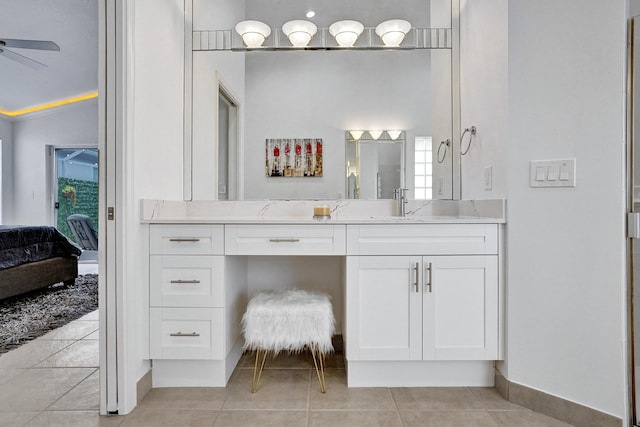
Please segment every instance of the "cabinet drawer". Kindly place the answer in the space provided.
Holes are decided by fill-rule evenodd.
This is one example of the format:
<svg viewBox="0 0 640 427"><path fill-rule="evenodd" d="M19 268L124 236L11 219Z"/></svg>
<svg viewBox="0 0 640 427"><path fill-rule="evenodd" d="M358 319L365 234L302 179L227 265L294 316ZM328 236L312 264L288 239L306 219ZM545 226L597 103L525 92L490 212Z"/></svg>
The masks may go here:
<svg viewBox="0 0 640 427"><path fill-rule="evenodd" d="M150 308L150 358L155 359L222 359L224 354L223 347L223 309L193 308L188 309L174 308Z"/></svg>
<svg viewBox="0 0 640 427"><path fill-rule="evenodd" d="M224 274L223 270L224 256L173 256L151 255L150 260L150 306L177 307L223 307L224 300L223 289Z"/></svg>
<svg viewBox="0 0 640 427"><path fill-rule="evenodd" d="M224 226L220 225L186 225L152 224L150 227L150 254L166 254L177 255L186 254L222 255L224 252Z"/></svg>
<svg viewBox="0 0 640 427"><path fill-rule="evenodd" d="M498 254L498 225L494 224L377 224L375 225L347 225L348 244L347 249L347 255L415 255L419 254L440 255Z"/></svg>
<svg viewBox="0 0 640 427"><path fill-rule="evenodd" d="M225 254L230 255L345 255L346 233L344 225L312 224L312 225L225 225Z"/></svg>

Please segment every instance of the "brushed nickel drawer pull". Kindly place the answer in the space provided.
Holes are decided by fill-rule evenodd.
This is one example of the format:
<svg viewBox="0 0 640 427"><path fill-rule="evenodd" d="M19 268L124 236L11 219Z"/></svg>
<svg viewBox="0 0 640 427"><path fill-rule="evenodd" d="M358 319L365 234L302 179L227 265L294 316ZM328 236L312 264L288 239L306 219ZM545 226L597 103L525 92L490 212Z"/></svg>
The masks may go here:
<svg viewBox="0 0 640 427"><path fill-rule="evenodd" d="M180 279L178 280L171 280L170 283L173 284L197 284L202 282L199 280L184 280Z"/></svg>
<svg viewBox="0 0 640 427"><path fill-rule="evenodd" d="M414 267L416 279L415 280L414 287L415 285L415 290L418 294L419 290L419 262L416 262Z"/></svg>
<svg viewBox="0 0 640 427"><path fill-rule="evenodd" d="M169 241L172 242L198 242L201 240L198 238L170 238Z"/></svg>
<svg viewBox="0 0 640 427"><path fill-rule="evenodd" d="M190 333L186 333L179 332L175 333L170 333L170 336L175 337L196 337L200 336L200 334L195 332Z"/></svg>
<svg viewBox="0 0 640 427"><path fill-rule="evenodd" d="M279 243L286 242L293 243L298 242L301 240L296 238L292 238L290 239L271 239L268 241L275 243Z"/></svg>
<svg viewBox="0 0 640 427"><path fill-rule="evenodd" d="M431 293L432 291L432 284L433 286L432 277L432 264L433 263L429 262L426 269L428 273L428 280L425 284L426 287L428 287L428 292Z"/></svg>

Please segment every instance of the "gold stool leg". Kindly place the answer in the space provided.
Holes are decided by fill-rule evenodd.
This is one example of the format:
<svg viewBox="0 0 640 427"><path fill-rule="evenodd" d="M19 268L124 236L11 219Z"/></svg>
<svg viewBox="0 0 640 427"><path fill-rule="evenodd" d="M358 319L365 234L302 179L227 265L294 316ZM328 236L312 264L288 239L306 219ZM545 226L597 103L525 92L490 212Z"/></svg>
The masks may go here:
<svg viewBox="0 0 640 427"><path fill-rule="evenodd" d="M267 355L269 350L263 350L263 355L259 370L258 369L258 364L260 357L260 349L256 349L256 357L254 366L254 370L251 388L251 393L255 393L259 385L260 380L265 364Z"/></svg>
<svg viewBox="0 0 640 427"><path fill-rule="evenodd" d="M310 347L318 380L320 385L320 389L322 393L326 393L326 386L324 372L324 355L317 349L315 345L311 345Z"/></svg>

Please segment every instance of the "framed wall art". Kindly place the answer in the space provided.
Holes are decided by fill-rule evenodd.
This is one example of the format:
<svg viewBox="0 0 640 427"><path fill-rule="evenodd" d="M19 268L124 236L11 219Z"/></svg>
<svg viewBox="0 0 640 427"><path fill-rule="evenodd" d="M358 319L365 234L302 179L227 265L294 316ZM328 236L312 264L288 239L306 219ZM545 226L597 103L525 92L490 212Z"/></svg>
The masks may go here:
<svg viewBox="0 0 640 427"><path fill-rule="evenodd" d="M266 177L322 177L323 173L322 150L322 139L318 138L310 138L306 139L266 139Z"/></svg>

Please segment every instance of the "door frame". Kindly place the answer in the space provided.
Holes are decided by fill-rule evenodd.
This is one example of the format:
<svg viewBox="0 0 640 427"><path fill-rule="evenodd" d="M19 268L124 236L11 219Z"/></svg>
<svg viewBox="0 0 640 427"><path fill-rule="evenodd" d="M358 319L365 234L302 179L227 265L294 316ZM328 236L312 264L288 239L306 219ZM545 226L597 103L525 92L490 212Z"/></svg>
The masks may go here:
<svg viewBox="0 0 640 427"><path fill-rule="evenodd" d="M627 271L627 282L624 291L626 302L622 307L626 312L622 313L625 324L626 334L623 352L625 370L627 374L624 379L627 396L625 422L634 426L640 425L640 411L636 411L636 377L634 360L637 355L634 346L634 310L633 303L634 281L633 248L633 239L628 226L627 233L626 263ZM634 57L634 17L629 17L627 25L627 64L626 137L626 213L628 220L632 219L634 204L634 181L633 177L634 169L633 165L634 159L634 102L633 98L634 88L634 69L633 65Z"/></svg>
<svg viewBox="0 0 640 427"><path fill-rule="evenodd" d="M51 225L57 226L57 215L58 213L55 204L58 201L57 196L58 192L57 181L58 168L55 153L57 149L76 149L80 150L82 149L95 150L99 152L99 148L97 144L89 144L78 146L54 145L45 145L47 159L46 164L46 175L47 183L45 196L49 203L49 220ZM99 183L100 174L97 179ZM100 169L100 163L97 168ZM100 200L98 196L98 204Z"/></svg>
<svg viewBox="0 0 640 427"><path fill-rule="evenodd" d="M241 135L242 131L240 120L242 107L239 98L225 81L220 72L216 70L215 78L218 100L221 96L229 106L228 131L228 157L227 166L228 176L227 195L231 196L233 192L232 200L240 200L244 199L244 185L243 148ZM219 135L220 123L219 108L216 107L215 161L216 166L219 161L218 157L220 140ZM216 174L216 183L215 188L218 189L218 177ZM218 198L217 191L214 198Z"/></svg>
<svg viewBox="0 0 640 427"><path fill-rule="evenodd" d="M127 365L125 355L124 310L123 291L124 241L122 237L124 221L123 206L123 191L125 179L122 174L125 156L124 151L127 132L126 124L127 86L128 70L126 41L129 35L127 18L134 3L127 0L99 0L99 89L98 106L99 200L99 227L101 231L99 242L99 331L100 415L126 413L133 407L126 379Z"/></svg>

